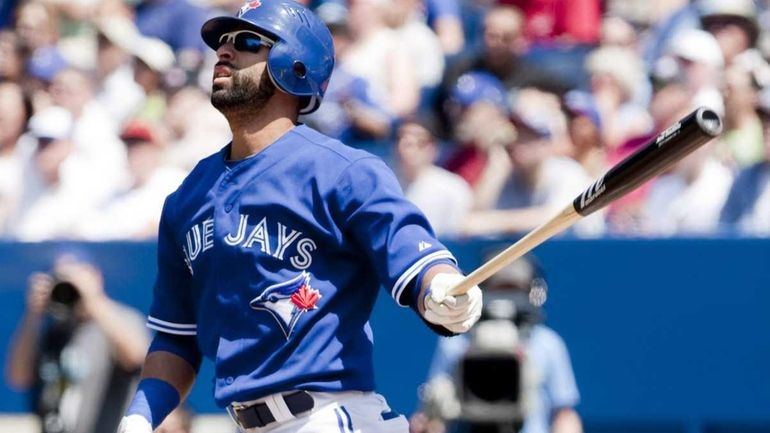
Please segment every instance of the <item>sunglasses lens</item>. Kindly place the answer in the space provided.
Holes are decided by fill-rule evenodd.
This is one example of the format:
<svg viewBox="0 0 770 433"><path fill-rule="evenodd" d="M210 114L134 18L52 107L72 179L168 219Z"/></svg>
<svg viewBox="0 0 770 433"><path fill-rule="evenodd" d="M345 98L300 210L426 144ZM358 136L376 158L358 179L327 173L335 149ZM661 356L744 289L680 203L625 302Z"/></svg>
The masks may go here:
<svg viewBox="0 0 770 433"><path fill-rule="evenodd" d="M234 42L234 46L236 50L243 51L253 52L255 53L259 51L262 45L261 38L253 34L245 33L241 33L236 36Z"/></svg>

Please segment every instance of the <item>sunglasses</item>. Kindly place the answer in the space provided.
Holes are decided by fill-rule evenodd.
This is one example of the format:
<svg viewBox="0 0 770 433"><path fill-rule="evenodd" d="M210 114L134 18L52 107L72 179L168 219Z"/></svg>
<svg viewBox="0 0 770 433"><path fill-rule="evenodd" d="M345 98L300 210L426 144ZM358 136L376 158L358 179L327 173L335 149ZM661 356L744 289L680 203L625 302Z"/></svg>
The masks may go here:
<svg viewBox="0 0 770 433"><path fill-rule="evenodd" d="M274 45L274 41L251 30L239 30L222 34L219 39L219 43L218 48L227 43L232 42L235 49L239 51L243 51L255 53L259 52L262 46L268 47L268 48Z"/></svg>

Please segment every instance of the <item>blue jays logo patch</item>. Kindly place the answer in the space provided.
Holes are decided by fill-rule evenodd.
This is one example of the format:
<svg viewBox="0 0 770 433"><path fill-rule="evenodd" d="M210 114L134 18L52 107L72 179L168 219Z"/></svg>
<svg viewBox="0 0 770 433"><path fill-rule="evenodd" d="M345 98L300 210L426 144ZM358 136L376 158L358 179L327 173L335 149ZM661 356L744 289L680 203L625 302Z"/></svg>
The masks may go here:
<svg viewBox="0 0 770 433"><path fill-rule="evenodd" d="M258 296L250 302L251 309L264 310L270 313L277 321L287 340L290 336L301 315L305 312L317 308L316 303L321 296L319 291L312 288L310 284L310 274L304 271L297 276L285 282L269 286Z"/></svg>
<svg viewBox="0 0 770 433"><path fill-rule="evenodd" d="M260 0L255 0L253 1L248 1L242 5L238 13L238 17L240 17L250 10L255 9L261 6L262 4Z"/></svg>

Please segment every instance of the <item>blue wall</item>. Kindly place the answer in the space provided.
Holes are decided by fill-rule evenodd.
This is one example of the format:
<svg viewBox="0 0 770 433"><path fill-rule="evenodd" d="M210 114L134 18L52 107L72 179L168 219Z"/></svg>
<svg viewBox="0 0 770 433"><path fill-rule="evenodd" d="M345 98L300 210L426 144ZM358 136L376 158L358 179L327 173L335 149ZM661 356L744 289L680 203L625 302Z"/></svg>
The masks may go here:
<svg viewBox="0 0 770 433"><path fill-rule="evenodd" d="M634 239L574 240L554 239L537 248L536 254L545 267L550 288L546 311L548 324L562 334L570 350L582 397L579 409L589 432L622 431L649 432L751 432L770 431L770 239L686 239L654 240ZM396 409L409 413L416 407L416 386L423 381L436 339L409 310L399 308L382 295L372 321L375 334L378 387ZM135 243L87 244L104 269L109 294L146 312L150 302L150 289L155 271L155 244ZM25 280L30 271L45 270L58 244L0 244L0 346L6 354L9 338L23 309ZM484 241L449 243L466 272L480 264L480 254L507 243ZM218 411L211 400L211 367L205 364L190 401L196 411ZM3 383L0 387L0 412L25 411L24 396L8 390Z"/></svg>

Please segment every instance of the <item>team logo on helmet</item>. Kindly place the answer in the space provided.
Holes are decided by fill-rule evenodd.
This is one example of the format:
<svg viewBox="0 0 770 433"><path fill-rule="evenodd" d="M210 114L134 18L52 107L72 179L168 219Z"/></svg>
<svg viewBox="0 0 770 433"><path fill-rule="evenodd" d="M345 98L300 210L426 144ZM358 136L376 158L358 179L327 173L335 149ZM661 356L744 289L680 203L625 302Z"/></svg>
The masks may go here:
<svg viewBox="0 0 770 433"><path fill-rule="evenodd" d="M250 302L251 309L268 311L277 321L287 340L291 335L294 328L301 315L305 312L317 308L316 304L321 296L319 291L310 286L310 274L304 271L297 276L285 282L269 286L258 296Z"/></svg>
<svg viewBox="0 0 770 433"><path fill-rule="evenodd" d="M260 0L256 0L252 1L248 1L243 4L240 9L238 15L238 17L240 17L250 10L255 9L261 6L262 4Z"/></svg>

